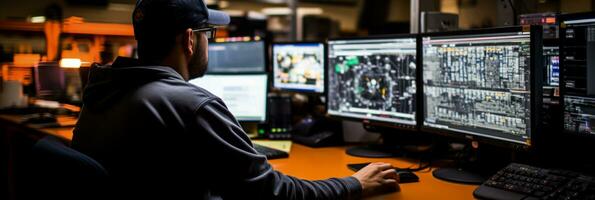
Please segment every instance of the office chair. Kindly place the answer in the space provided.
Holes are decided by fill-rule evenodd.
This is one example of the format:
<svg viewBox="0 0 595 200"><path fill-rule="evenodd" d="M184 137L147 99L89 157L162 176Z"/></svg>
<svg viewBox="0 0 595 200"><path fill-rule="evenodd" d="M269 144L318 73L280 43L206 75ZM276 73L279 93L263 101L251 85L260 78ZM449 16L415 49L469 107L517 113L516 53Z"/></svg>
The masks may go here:
<svg viewBox="0 0 595 200"><path fill-rule="evenodd" d="M87 156L75 150L70 148L57 138L48 136L35 143L32 150L29 170L26 191L23 195L27 199L111 199L111 191L108 183L109 177L107 172L98 162Z"/></svg>

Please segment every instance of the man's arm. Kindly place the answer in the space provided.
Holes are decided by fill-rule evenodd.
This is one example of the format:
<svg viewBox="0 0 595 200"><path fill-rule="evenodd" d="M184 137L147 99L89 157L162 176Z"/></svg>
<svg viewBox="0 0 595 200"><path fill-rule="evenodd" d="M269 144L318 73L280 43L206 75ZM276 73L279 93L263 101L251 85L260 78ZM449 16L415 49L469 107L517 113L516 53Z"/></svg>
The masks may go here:
<svg viewBox="0 0 595 200"><path fill-rule="evenodd" d="M197 110L196 120L198 129L206 132L200 133L200 139L206 140L202 144L206 145L207 154L212 178L215 182L217 195L230 198L255 199L356 199L361 197L362 186L356 177L338 178L316 181L307 181L285 175L272 169L265 156L257 154L248 138L235 119L220 100L212 100Z"/></svg>

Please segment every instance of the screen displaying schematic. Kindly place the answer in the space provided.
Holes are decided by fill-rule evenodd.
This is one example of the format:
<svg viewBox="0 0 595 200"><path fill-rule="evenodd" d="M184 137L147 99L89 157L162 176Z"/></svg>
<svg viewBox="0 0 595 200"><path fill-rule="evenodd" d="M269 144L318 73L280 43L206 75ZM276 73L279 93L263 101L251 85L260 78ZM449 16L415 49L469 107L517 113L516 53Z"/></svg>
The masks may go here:
<svg viewBox="0 0 595 200"><path fill-rule="evenodd" d="M416 126L416 37L409 38L389 39L374 39L340 40L329 41L328 63L328 113L332 115L367 120L394 123L401 125Z"/></svg>
<svg viewBox="0 0 595 200"><path fill-rule="evenodd" d="M424 126L495 139L515 143L530 144L531 101L530 78L530 34L522 32L474 35L466 35L435 37L423 37L423 56Z"/></svg>

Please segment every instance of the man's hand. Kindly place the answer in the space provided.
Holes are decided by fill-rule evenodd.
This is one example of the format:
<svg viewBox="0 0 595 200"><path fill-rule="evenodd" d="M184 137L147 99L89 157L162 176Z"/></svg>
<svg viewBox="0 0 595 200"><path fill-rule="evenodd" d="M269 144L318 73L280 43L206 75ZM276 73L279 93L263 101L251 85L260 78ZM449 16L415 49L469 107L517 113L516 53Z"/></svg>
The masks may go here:
<svg viewBox="0 0 595 200"><path fill-rule="evenodd" d="M362 186L362 195L365 197L390 192L397 191L398 187L398 182L399 178L396 172L393 168L391 164L385 163L371 163L354 174L352 176L359 180Z"/></svg>

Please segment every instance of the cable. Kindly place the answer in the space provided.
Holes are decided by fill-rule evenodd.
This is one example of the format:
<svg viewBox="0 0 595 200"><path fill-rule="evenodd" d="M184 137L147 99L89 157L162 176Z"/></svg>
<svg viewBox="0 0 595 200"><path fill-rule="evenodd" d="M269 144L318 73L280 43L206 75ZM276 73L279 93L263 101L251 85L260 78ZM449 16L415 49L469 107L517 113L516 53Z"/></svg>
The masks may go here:
<svg viewBox="0 0 595 200"><path fill-rule="evenodd" d="M433 155L433 151L430 151L429 155L428 153L428 158L424 166L424 158L420 158L419 160L418 167L414 168L410 167L404 168L394 167L395 169L400 170L405 170L413 172L430 172L432 168ZM422 171L425 170L428 169L427 171Z"/></svg>
<svg viewBox="0 0 595 200"><path fill-rule="evenodd" d="M423 165L423 161L420 160L419 165L419 167L415 168L407 167L409 168L405 168L393 167L397 170L405 170L413 172L419 172L426 169L432 169L430 168L431 164L431 161L427 162L427 164L425 165Z"/></svg>

